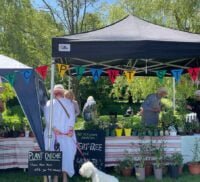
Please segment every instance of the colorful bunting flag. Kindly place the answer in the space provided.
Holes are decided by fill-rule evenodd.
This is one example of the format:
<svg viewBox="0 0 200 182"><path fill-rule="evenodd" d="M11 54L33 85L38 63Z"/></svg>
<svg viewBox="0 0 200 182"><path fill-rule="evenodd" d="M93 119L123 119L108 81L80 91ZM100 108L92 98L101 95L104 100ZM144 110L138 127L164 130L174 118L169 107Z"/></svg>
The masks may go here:
<svg viewBox="0 0 200 182"><path fill-rule="evenodd" d="M124 73L127 79L128 83L131 83L133 80L134 76L136 72L135 70L130 70L132 71L124 71Z"/></svg>
<svg viewBox="0 0 200 182"><path fill-rule="evenodd" d="M200 68L196 67L194 68L190 68L188 69L188 73L189 73L192 80L195 81L197 80L200 69Z"/></svg>
<svg viewBox="0 0 200 182"><path fill-rule="evenodd" d="M101 75L103 70L101 69L91 68L90 71L92 74L93 78L95 82L99 79Z"/></svg>
<svg viewBox="0 0 200 182"><path fill-rule="evenodd" d="M6 75L5 76L5 77L12 86L14 86L14 83L16 78L16 74L15 73L11 73Z"/></svg>
<svg viewBox="0 0 200 182"><path fill-rule="evenodd" d="M114 69L111 69L107 70L107 73L113 85L113 83L114 83L116 78L119 74L119 70Z"/></svg>
<svg viewBox="0 0 200 182"><path fill-rule="evenodd" d="M44 66L40 66L35 69L37 73L39 73L40 76L45 80L47 75L48 67L47 65L42 65Z"/></svg>
<svg viewBox="0 0 200 182"><path fill-rule="evenodd" d="M23 77L27 84L29 83L31 75L32 75L32 70L23 70L25 71L21 71L21 73L23 76Z"/></svg>
<svg viewBox="0 0 200 182"><path fill-rule="evenodd" d="M63 64L57 64L59 73L62 78L64 77L65 72L69 69L69 65Z"/></svg>
<svg viewBox="0 0 200 182"><path fill-rule="evenodd" d="M162 82L163 84L163 79L166 73L166 70L159 70L155 72L157 73L156 74L161 84Z"/></svg>
<svg viewBox="0 0 200 182"><path fill-rule="evenodd" d="M78 80L79 79L80 80L82 76L85 71L85 67L80 66L76 66L75 68Z"/></svg>
<svg viewBox="0 0 200 182"><path fill-rule="evenodd" d="M171 72L173 76L175 79L176 83L178 83L181 77L181 75L183 71L183 69L173 69L175 70L171 70Z"/></svg>

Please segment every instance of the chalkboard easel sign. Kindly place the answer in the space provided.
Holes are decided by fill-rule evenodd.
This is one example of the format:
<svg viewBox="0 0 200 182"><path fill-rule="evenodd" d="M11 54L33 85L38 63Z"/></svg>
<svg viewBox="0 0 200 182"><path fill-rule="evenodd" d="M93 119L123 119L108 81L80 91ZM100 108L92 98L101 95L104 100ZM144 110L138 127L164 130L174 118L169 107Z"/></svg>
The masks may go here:
<svg viewBox="0 0 200 182"><path fill-rule="evenodd" d="M30 175L39 176L46 176L59 175L62 171L62 152L47 151L43 152L39 151L30 151L28 155L28 171Z"/></svg>
<svg viewBox="0 0 200 182"><path fill-rule="evenodd" d="M103 130L77 130L76 133L78 143L81 150L83 154L86 159L91 161L97 168L103 171L104 171L105 163L105 135ZM75 159L75 170L77 175L78 173L78 172L81 166L84 162L84 158L83 157L77 149L77 151Z"/></svg>

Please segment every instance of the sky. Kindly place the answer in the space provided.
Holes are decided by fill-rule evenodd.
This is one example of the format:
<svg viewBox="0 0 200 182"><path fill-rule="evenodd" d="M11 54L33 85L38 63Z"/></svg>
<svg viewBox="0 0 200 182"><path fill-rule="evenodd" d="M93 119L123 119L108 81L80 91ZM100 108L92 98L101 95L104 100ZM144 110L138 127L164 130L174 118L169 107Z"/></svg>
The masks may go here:
<svg viewBox="0 0 200 182"><path fill-rule="evenodd" d="M44 4L43 4L42 0L32 0L34 6L39 9L43 9L44 8ZM99 0L97 1L99 5L100 4L104 2L106 2L110 4L111 4L117 1L118 0ZM54 7L56 7L56 2L55 4L56 0L45 0L52 5Z"/></svg>

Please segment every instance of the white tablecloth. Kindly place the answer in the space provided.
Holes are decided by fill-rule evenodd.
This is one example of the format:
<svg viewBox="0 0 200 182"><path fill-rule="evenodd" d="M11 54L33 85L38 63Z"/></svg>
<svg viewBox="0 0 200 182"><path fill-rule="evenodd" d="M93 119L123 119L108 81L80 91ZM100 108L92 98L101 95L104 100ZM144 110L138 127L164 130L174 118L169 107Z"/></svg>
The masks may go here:
<svg viewBox="0 0 200 182"><path fill-rule="evenodd" d="M28 151L35 151L39 150L38 144L36 142L34 138L28 138L22 137L20 138L0 138L0 169L15 168L15 167L22 168L27 168L28 164ZM133 136L129 137L121 136L123 137L106 137L105 154L105 167L111 166L115 166L119 160L123 159L126 150L134 156L134 160L138 160L139 143L150 143L150 137L144 137L142 140L138 137ZM165 147L166 155L170 155L174 152L181 152L183 155L185 163L192 160L192 152L191 150L194 144L195 138L200 138L200 136L165 136L163 137L152 137L152 141L155 145L159 145L162 141L165 143Z"/></svg>

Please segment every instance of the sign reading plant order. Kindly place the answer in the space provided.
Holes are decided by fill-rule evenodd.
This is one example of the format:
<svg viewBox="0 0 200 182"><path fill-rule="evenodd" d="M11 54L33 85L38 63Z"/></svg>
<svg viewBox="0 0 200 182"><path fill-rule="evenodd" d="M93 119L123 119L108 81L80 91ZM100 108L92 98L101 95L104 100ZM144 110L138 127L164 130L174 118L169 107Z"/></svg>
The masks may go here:
<svg viewBox="0 0 200 182"><path fill-rule="evenodd" d="M59 175L62 171L62 152L47 151L43 152L39 151L30 151L28 155L28 171L30 175L42 176L51 175Z"/></svg>
<svg viewBox="0 0 200 182"><path fill-rule="evenodd" d="M104 170L105 164L105 136L104 131L100 130L77 130L76 133L78 143L79 147L83 154L83 156L77 149L77 153L75 159L75 169L77 173L81 166L84 162L84 157L85 158L93 163L98 169L103 170Z"/></svg>

